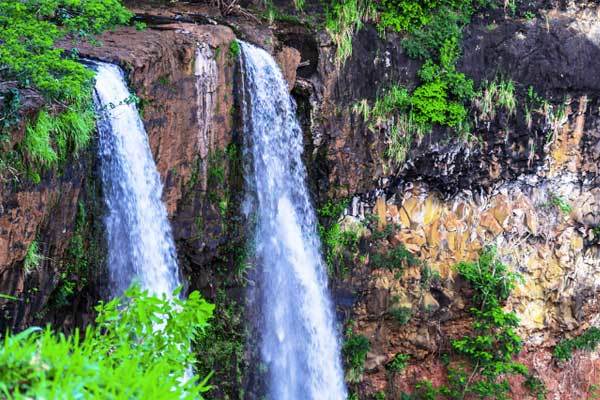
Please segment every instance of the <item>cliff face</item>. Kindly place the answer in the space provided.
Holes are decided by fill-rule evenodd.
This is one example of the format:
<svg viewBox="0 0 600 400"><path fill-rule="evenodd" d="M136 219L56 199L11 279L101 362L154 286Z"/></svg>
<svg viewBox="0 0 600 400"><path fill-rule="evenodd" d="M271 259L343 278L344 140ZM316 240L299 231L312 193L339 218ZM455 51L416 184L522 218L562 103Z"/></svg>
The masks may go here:
<svg viewBox="0 0 600 400"><path fill-rule="evenodd" d="M567 10L548 10L538 19L493 21L488 18L476 19L467 29L459 68L478 83L501 75L524 88L531 86L563 109L560 117L550 109L534 111L532 126L526 126L524 104L520 103L514 116L501 112L493 120L477 120L472 132L478 141L465 142L442 131L429 133L412 146L405 164L397 169L385 161L386 136L365 127L361 118L353 113L350 105L364 98L373 99L375 90L367 83L406 82L410 87L415 68L398 47L395 36L373 45L375 33L367 28L357 35L351 58L337 74L323 65L316 86L312 120L325 121L314 130L321 135L313 153L322 160L318 185L321 198L352 196L353 200L341 227L365 226L365 216L373 212L389 232L383 242L368 233L359 246L385 252L402 244L422 263L405 268L401 276L387 268L374 268L362 251L350 256L353 263L348 276L335 281L343 305L349 289L356 295L353 308L342 307L343 314L353 321L353 332L365 335L371 343L359 389L362 395L381 391L398 396L401 390L408 391L420 380L429 379L438 384L444 383L445 370L438 356L450 350L449 340L470 333L468 313L470 292L452 267L461 261L476 260L483 246L495 244L503 260L522 275L523 283L513 292L506 309L515 310L521 321L519 332L526 342L520 359L547 384L548 398L579 399L588 397L600 379L595 371L599 364L598 353L579 354L569 365L558 365L551 359L551 349L561 338L575 336L598 322L598 293L600 282L600 251L597 227L600 221L598 171L600 143L597 79L592 71L599 70L598 7ZM396 354L410 354L412 365L400 374L390 374L386 367ZM529 398L526 390L514 381L512 398ZM401 324L393 315L400 308L412 317ZM320 59L332 58L326 47ZM556 204L564 201L568 206L562 209Z"/></svg>
<svg viewBox="0 0 600 400"><path fill-rule="evenodd" d="M494 243L504 261L524 277L506 305L522 319L519 333L526 341L520 359L547 384L548 398L584 399L600 381L598 352L578 353L570 363L558 365L551 358L551 349L563 336L573 336L598 323L600 275L600 201L600 79L600 14L596 5L542 11L541 16L529 20L481 17L466 28L459 69L479 83L500 75L517 83L519 103L515 116L500 109L494 118L478 118L470 134L478 140L464 140L439 128L412 144L403 165L390 164L385 153L390 141L385 131L370 128L351 107L363 98L373 102L380 90L395 82L414 88L419 63L407 57L396 34L383 39L368 25L354 36L353 55L340 67L334 60L335 48L327 34L308 25L292 22L267 23L241 16L222 17L212 8L186 4L175 7L150 5L133 8L149 25L148 29L121 28L100 36L100 45L80 45L81 55L122 65L137 96L154 157L164 184L164 198L173 227L181 266L189 284L214 299L217 287L226 287L232 296L241 297L244 278L239 264L245 231L239 208L243 191L240 120L236 86L238 62L230 43L237 37L263 46L275 55L289 82L305 132L306 158L316 205L347 198L351 201L341 226L365 226L369 215L376 214L385 236L366 229L356 254L344 255L351 266L347 274L332 278L340 317L353 321L354 332L366 335L371 344L362 381L357 385L361 398L382 390L392 395L411 390L418 379L442 383L446 372L438 356L449 348L449 340L467 333L471 323L468 311L471 292L452 267L457 262L476 259L482 247ZM72 326L88 322L93 303L103 296L103 263L100 256L83 271L71 271L73 237L84 236L85 250L102 254L102 205L94 146L59 172L47 172L39 185L2 183L0 187L0 293L16 296L18 300L0 299L3 326L18 328L45 321ZM398 273L373 266L371 249L382 251L402 245L421 262ZM531 112L531 124L526 123L524 100L529 85L551 102ZM25 273L22 262L33 240L39 244L42 260L35 270ZM404 372L390 375L384 366L398 353L411 354L410 364ZM58 306L55 300L67 280L77 283ZM398 307L409 311L410 319L402 325L391 314ZM529 398L515 381L513 398ZM87 211L84 218L78 218L82 205ZM40 106L33 101L28 113Z"/></svg>

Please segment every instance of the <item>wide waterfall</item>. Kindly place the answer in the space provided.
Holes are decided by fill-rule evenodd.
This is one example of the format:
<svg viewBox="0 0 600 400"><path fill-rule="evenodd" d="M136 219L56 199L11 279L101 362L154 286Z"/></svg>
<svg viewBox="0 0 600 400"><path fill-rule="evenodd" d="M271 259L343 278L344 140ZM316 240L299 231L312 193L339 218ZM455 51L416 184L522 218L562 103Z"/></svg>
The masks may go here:
<svg viewBox="0 0 600 400"><path fill-rule="evenodd" d="M340 346L335 327L335 316L327 288L327 277L320 252L320 242L317 234L315 214L306 185L306 172L301 156L303 149L302 132L295 115L295 106L281 72L272 57L263 50L242 42L243 114L244 121L245 155L249 161L246 173L250 219L256 221L255 234L255 251L257 263L256 294L260 318L256 327L261 337L261 357L268 370L268 398L272 400L344 400L346 395L340 356Z"/></svg>
<svg viewBox="0 0 600 400"><path fill-rule="evenodd" d="M161 200L162 186L150 149L147 136L137 109L120 68L112 64L94 63L96 71L95 100L98 113L99 150L104 198L107 209L105 219L108 249L108 266L110 274L112 295L119 295L134 281L152 293L170 295L179 284L177 264L174 245L165 207Z"/></svg>

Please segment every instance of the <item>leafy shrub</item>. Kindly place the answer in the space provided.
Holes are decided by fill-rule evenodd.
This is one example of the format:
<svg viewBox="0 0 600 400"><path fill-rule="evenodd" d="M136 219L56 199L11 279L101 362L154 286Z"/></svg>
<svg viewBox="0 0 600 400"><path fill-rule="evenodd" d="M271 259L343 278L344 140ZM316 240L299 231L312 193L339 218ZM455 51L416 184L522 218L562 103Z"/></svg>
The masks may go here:
<svg viewBox="0 0 600 400"><path fill-rule="evenodd" d="M412 316L412 309L408 307L395 307L390 309L390 313L394 318L400 325L404 325L407 324Z"/></svg>
<svg viewBox="0 0 600 400"><path fill-rule="evenodd" d="M371 257L371 264L373 268L386 268L391 271L396 273L398 276L403 270L405 265L414 266L419 264L419 262L406 248L403 244L400 244L392 249L382 252L376 252Z"/></svg>
<svg viewBox="0 0 600 400"><path fill-rule="evenodd" d="M407 367L410 356L406 354L399 353L398 352L390 362L386 364L385 368L389 371L394 373L398 373L401 372Z"/></svg>
<svg viewBox="0 0 600 400"><path fill-rule="evenodd" d="M229 49L229 56L231 60L237 60L240 54L241 50L241 48L237 40L233 40L230 44Z"/></svg>
<svg viewBox="0 0 600 400"><path fill-rule="evenodd" d="M506 400L511 387L505 376L518 373L526 378L526 386L539 400L545 397L545 390L541 381L530 374L525 366L512 360L522 348L522 340L514 331L520 322L515 313L504 311L503 307L520 276L509 271L508 267L500 261L494 247L486 247L482 252L478 261L472 262L461 262L455 267L461 277L470 283L474 292L472 300L474 305L469 311L474 319L472 326L473 334L451 341L453 351L462 358L452 364L447 356L444 362L448 367L447 385L435 387L428 381L423 381L417 384L414 394L404 398L425 399L435 399L439 397L455 399L473 398Z"/></svg>
<svg viewBox="0 0 600 400"><path fill-rule="evenodd" d="M352 260L346 259L358 252L358 244L362 235L362 230L360 226L356 225L351 225L342 227L340 220L341 215L348 205L348 200L344 200L337 202L326 202L317 212L320 218L323 222L318 225L318 231L324 251L324 256L330 275L335 273L343 279L351 268Z"/></svg>
<svg viewBox="0 0 600 400"><path fill-rule="evenodd" d="M515 286L519 276L509 271L507 266L498 259L495 247L488 247L482 252L477 262L462 262L455 266L460 275L471 284L474 291L473 300L476 307L469 309L475 320L472 326L474 335L452 341L453 350L470 360L470 371L466 371L466 366L461 368L451 368L449 372L449 385L441 391L451 397L458 393L471 393L481 398L505 399L510 388L509 384L504 375L509 374L520 374L525 376L529 373L525 366L511 360L521 351L522 341L515 331L520 321L514 312L505 312L502 307ZM468 378L478 375L476 379Z"/></svg>
<svg viewBox="0 0 600 400"><path fill-rule="evenodd" d="M24 1L0 0L0 66L0 79L19 82L17 90L24 88L32 88L40 92L47 100L58 104L58 114L42 110L35 121L28 128L21 156L27 158L34 181L40 179L36 170L54 165L62 156L70 151L76 152L87 144L94 126L93 112L91 106L93 73L78 62L76 49L69 53L55 47L55 41L70 36L75 39L99 33L114 26L128 22L133 15L121 5L120 0L30 0ZM0 159L6 159L8 154L0 154ZM10 114L15 116L15 109Z"/></svg>
<svg viewBox="0 0 600 400"><path fill-rule="evenodd" d="M600 328L592 327L587 329L584 333L579 336L572 339L566 339L561 341L555 348L553 354L556 359L560 361L566 361L572 358L573 351L577 350L594 351L600 343Z"/></svg>
<svg viewBox="0 0 600 400"><path fill-rule="evenodd" d="M243 370L245 366L245 359L244 355L246 339L245 324L243 316L243 306L231 299L224 290L218 289L215 301L216 307L210 325L206 329L202 338L196 341L194 348L195 354L201 354L196 363L197 371L203 375L207 375L214 371L213 380L215 380L215 390L212 394L213 399L219 397L217 391L233 395L243 387Z"/></svg>
<svg viewBox="0 0 600 400"><path fill-rule="evenodd" d="M359 382L361 379L367 354L370 349L370 342L366 336L354 334L351 330L347 333L347 337L343 345L342 352L346 367L346 380L352 383Z"/></svg>
<svg viewBox="0 0 600 400"><path fill-rule="evenodd" d="M131 17L131 13L122 6L119 0L62 0L8 1L0 1L0 39L3 43L0 53L0 63L7 68L3 75L17 79L27 86L32 86L51 98L66 101L80 100L88 97L89 84L93 74L71 57L63 58L63 50L54 48L54 41L68 34L73 34L80 37L101 32L116 25L127 23Z"/></svg>
<svg viewBox="0 0 600 400"><path fill-rule="evenodd" d="M450 38L460 38L462 28L468 21L468 17L461 13L445 7L438 12L431 14L426 23L421 25L427 25L427 29L420 29L416 26L409 30L410 35L402 41L402 46L411 58L426 60L431 59L436 59L439 55L439 50L442 46L444 42Z"/></svg>
<svg viewBox="0 0 600 400"><path fill-rule="evenodd" d="M145 399L197 399L210 388L207 384L208 377L201 379L194 375L187 380L183 379L193 358L190 349L191 342L201 336L213 311L213 306L202 299L198 292L191 293L186 301L177 299L177 291L173 299L153 297L135 286L125 292L125 298L98 304L96 326L89 326L85 332L75 331L72 336L56 333L49 328L43 329L32 327L18 334L8 334L4 337L0 353L0 392L10 398L54 398L59 397L78 398Z"/></svg>

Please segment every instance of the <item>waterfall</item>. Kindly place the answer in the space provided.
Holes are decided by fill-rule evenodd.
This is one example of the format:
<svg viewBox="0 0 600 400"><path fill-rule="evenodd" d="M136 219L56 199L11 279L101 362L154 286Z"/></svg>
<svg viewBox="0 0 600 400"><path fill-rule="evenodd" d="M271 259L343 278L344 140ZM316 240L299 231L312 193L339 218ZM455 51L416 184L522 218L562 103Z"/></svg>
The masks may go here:
<svg viewBox="0 0 600 400"><path fill-rule="evenodd" d="M249 194L247 204L251 219L256 221L255 234L255 253L257 262L256 293L260 319L256 324L261 337L260 351L262 360L268 371L268 396L270 400L345 400L346 394L340 356L340 346L335 325L335 316L327 288L327 279L316 228L316 218L306 185L306 171L301 157L303 149L302 132L295 115L295 106L281 72L272 57L262 49L240 42L242 51L243 116L244 120L245 154L248 161L246 180Z"/></svg>
<svg viewBox="0 0 600 400"><path fill-rule="evenodd" d="M105 224L107 233L108 261L112 295L119 295L134 281L152 293L170 295L179 284L175 249L165 207L161 200L162 186L149 146L147 135L121 69L115 65L104 63L93 63L96 71L95 100L98 116L99 152L104 199L106 206Z"/></svg>

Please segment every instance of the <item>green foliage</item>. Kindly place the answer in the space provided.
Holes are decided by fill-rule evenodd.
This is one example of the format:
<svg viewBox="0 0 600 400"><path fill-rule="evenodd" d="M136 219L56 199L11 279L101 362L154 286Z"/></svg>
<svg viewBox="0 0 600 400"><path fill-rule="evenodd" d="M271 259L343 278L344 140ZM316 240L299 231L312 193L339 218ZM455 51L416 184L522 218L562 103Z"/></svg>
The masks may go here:
<svg viewBox="0 0 600 400"><path fill-rule="evenodd" d="M403 371L407 366L410 359L410 356L406 354L399 353L398 352L390 362L386 364L385 368L389 371L395 373L399 373Z"/></svg>
<svg viewBox="0 0 600 400"><path fill-rule="evenodd" d="M35 122L28 124L23 142L21 144L23 158L29 162L30 172L36 182L35 176L39 170L53 167L67 159L69 155L76 154L87 145L95 128L95 115L90 102L84 105L77 104L58 114L52 115L46 110L40 111Z"/></svg>
<svg viewBox="0 0 600 400"><path fill-rule="evenodd" d="M373 268L386 268L391 271L396 273L396 277L399 278L400 273L404 270L404 265L415 266L419 264L419 260L414 257L406 248L402 243L397 246L384 252L377 252L372 255L371 260L371 264Z"/></svg>
<svg viewBox="0 0 600 400"><path fill-rule="evenodd" d="M392 307L389 312L400 325L404 325L407 324L412 316L412 309L408 307Z"/></svg>
<svg viewBox="0 0 600 400"><path fill-rule="evenodd" d="M600 226L596 226L596 227L591 228L591 230L593 237L593 241L598 242L600 242Z"/></svg>
<svg viewBox="0 0 600 400"><path fill-rule="evenodd" d="M421 288L426 289L433 283L437 281L438 283L441 279L439 271L433 270L427 265L423 265L421 271L420 284Z"/></svg>
<svg viewBox="0 0 600 400"><path fill-rule="evenodd" d="M196 361L197 372L201 375L207 375L215 371L213 379L215 383L213 397L226 398L218 396L216 392L232 394L243 387L243 371L245 367L245 361L244 354L246 339L245 322L243 316L243 306L239 304L228 296L224 290L218 289L215 301L216 306L211 324L206 329L203 337L194 344L195 353L202 355ZM241 392L239 398L244 398Z"/></svg>
<svg viewBox="0 0 600 400"><path fill-rule="evenodd" d="M343 345L342 352L346 368L346 380L351 383L357 383L362 379L362 375L367 354L370 349L370 343L367 337L355 334L350 330L346 334L346 339Z"/></svg>
<svg viewBox="0 0 600 400"><path fill-rule="evenodd" d="M515 313L504 311L503 306L520 277L509 270L507 266L500 261L494 247L486 247L482 252L478 261L472 262L461 262L455 267L462 278L469 282L474 292L472 300L474 307L469 310L474 319L472 326L473 334L452 341L452 349L460 357L458 361L450 363L449 358L445 361L448 366L447 385L435 387L428 381L419 382L413 395L405 395L406 399L435 399L439 398L460 399L471 398L509 400L510 385L506 375L517 374L527 377L525 386L529 388L531 393L541 400L546 396L542 381L530 374L525 366L512 360L522 348L522 341L515 331L519 321Z"/></svg>
<svg viewBox="0 0 600 400"><path fill-rule="evenodd" d="M375 11L373 2L367 0L333 0L331 7L327 10L326 17L326 29L336 45L336 53L335 57L337 65L340 66L352 53L352 43L353 35L363 26L363 21L373 16Z"/></svg>
<svg viewBox="0 0 600 400"><path fill-rule="evenodd" d="M43 258L43 256L39 253L39 249L37 240L34 240L29 246L24 259L23 264L23 268L26 274L28 274L39 267L40 263Z"/></svg>
<svg viewBox="0 0 600 400"><path fill-rule="evenodd" d="M429 0L425 1L415 0L382 0L379 4L380 17L379 28L382 31L386 29L392 29L398 32L410 32L426 25L430 25L437 15L451 10L463 14L471 14L473 11L473 6L479 3L468 0ZM444 33L441 30L440 34Z"/></svg>
<svg viewBox="0 0 600 400"><path fill-rule="evenodd" d="M79 290L83 289L88 283L87 276L89 265L94 262L93 258L98 249L94 247L93 243L88 242L90 234L87 218L87 213L83 202L79 201L78 205L74 231L69 243L64 261L64 268L60 273L60 280L57 286L51 294L48 304L54 307L60 307L67 306L70 302L71 297Z"/></svg>
<svg viewBox="0 0 600 400"><path fill-rule="evenodd" d="M182 381L188 366L194 359L189 349L192 341L201 338L214 307L202 299L198 292L191 293L186 301L178 299L176 292L173 299L153 297L135 286L126 291L124 300L118 298L106 303L100 303L97 308L98 314L95 327L89 326L85 332L75 331L71 337L48 329L31 328L18 334L6 334L0 350L0 392L8 398L74 398L147 399L198 399L210 388L207 384L208 376L201 381L197 375L186 381Z"/></svg>
<svg viewBox="0 0 600 400"><path fill-rule="evenodd" d="M520 278L518 274L509 271L508 267L500 261L497 255L497 250L493 247L487 247L480 255L479 261L473 262L462 262L455 266L461 277L462 277L470 283L474 290L473 301L480 307L482 312L492 311L506 301Z"/></svg>
<svg viewBox="0 0 600 400"><path fill-rule="evenodd" d="M377 391L373 396L373 399L376 400L385 400L386 398L385 392L381 391Z"/></svg>
<svg viewBox="0 0 600 400"><path fill-rule="evenodd" d="M590 327L582 334L572 339L564 339L554 348L553 356L560 361L569 361L572 357L573 351L577 350L594 351L600 344L600 328L594 327Z"/></svg>
<svg viewBox="0 0 600 400"><path fill-rule="evenodd" d="M59 0L13 1L0 1L0 39L3 43L0 53L0 64L6 67L3 76L18 79L23 85L34 87L50 98L70 102L89 98L90 81L93 76L92 72L70 57L63 58L63 50L54 48L54 42L68 34L79 36L100 33L104 30L129 21L132 14L121 5L119 0Z"/></svg>
<svg viewBox="0 0 600 400"><path fill-rule="evenodd" d="M433 386L431 382L426 380L420 380L415 386L415 393L412 397L419 400L434 400L437 398L438 392Z"/></svg>
<svg viewBox="0 0 600 400"><path fill-rule="evenodd" d="M298 16L289 14L282 12L274 5L272 0L263 0L264 11L262 13L262 17L264 18L271 24L276 21L287 22L302 25L303 23L302 19ZM304 6L304 0L294 0L296 10L301 11ZM310 17L309 15L304 17Z"/></svg>
<svg viewBox="0 0 600 400"><path fill-rule="evenodd" d="M494 120L497 111L500 107L504 109L509 117L516 114L517 103L514 84L511 80L506 80L499 78L495 78L492 82L484 81L481 86L481 90L477 93L473 101L479 112L479 120Z"/></svg>
<svg viewBox="0 0 600 400"><path fill-rule="evenodd" d="M58 104L57 111L41 110L35 121L28 126L21 148L21 157L27 161L33 181L39 181L39 169L51 167L71 152L75 153L87 144L94 126L94 116L91 110L91 101L93 72L78 62L76 50L67 54L64 50L55 48L55 41L68 36L79 38L99 33L114 26L128 22L132 14L124 8L118 0L30 0L24 1L0 0L0 67L0 79L19 83L16 91L25 88L31 88L40 92L48 101ZM2 129L6 132L14 123L16 102L1 115ZM0 157L0 166L6 166L6 159L15 155L2 153Z"/></svg>
<svg viewBox="0 0 600 400"><path fill-rule="evenodd" d="M526 379L523 383L523 386L538 400L542 400L546 399L547 389L543 381L535 375L529 374Z"/></svg>
<svg viewBox="0 0 600 400"><path fill-rule="evenodd" d="M411 58L426 60L433 60L439 58L439 51L446 40L451 40L454 38L460 38L462 29L468 22L468 16L460 12L448 8L444 8L439 12L430 14L427 23L421 25L427 25L426 29L420 29L414 26L409 32L411 34L402 41L402 45Z"/></svg>
<svg viewBox="0 0 600 400"><path fill-rule="evenodd" d="M487 246L481 254L477 262L462 262L455 266L461 277L470 283L474 291L473 302L476 307L469 309L474 318L472 327L474 335L452 341L452 349L470 361L470 366L449 369L449 385L441 391L453 398L461 398L470 393L480 398L508 399L509 384L505 377L508 374L528 375L527 367L511 360L521 351L522 341L515 331L520 321L514 312L506 312L502 307L519 279L518 275L509 271L507 266L500 261L495 248Z"/></svg>
<svg viewBox="0 0 600 400"><path fill-rule="evenodd" d="M358 244L363 234L363 228L358 224L347 224L342 226L340 219L343 212L348 206L348 200L344 200L337 202L333 202L329 201L317 210L318 215L322 222L318 226L318 231L323 248L324 257L330 274L335 274L343 279L349 271L353 261L353 257L358 251Z"/></svg>
<svg viewBox="0 0 600 400"><path fill-rule="evenodd" d="M461 36L462 24L466 19L461 15L445 9L431 20L431 24L419 29L415 29L410 37L402 42L410 56L426 60L418 73L421 83L411 94L404 88L394 85L376 100L371 109L363 100L355 105L354 110L369 122L369 126L387 127L390 133L388 157L399 165L404 160L413 138L420 137L435 124L449 127L460 133L464 131L468 124L467 120L468 112L465 105L474 95L473 82L464 75L456 70L456 63L460 54L459 44Z"/></svg>
<svg viewBox="0 0 600 400"><path fill-rule="evenodd" d="M566 215L570 214L572 212L573 208L563 197L555 194L550 195L550 205L554 206L555 207L562 213Z"/></svg>
<svg viewBox="0 0 600 400"><path fill-rule="evenodd" d="M229 50L229 59L233 61L237 60L241 52L241 48L237 40L235 40L230 43Z"/></svg>

